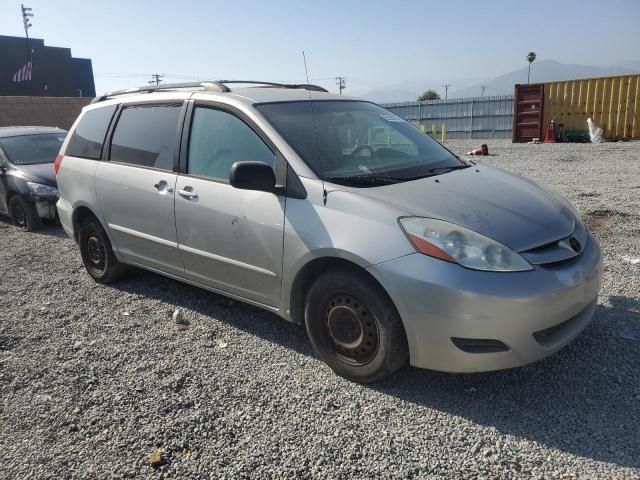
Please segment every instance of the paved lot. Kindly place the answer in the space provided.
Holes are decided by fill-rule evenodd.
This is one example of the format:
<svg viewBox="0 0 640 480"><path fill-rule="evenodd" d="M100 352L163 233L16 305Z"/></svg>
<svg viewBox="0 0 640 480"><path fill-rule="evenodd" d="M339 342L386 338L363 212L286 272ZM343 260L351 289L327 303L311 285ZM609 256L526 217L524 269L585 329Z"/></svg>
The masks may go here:
<svg viewBox="0 0 640 480"><path fill-rule="evenodd" d="M358 386L335 376L316 357L302 329L252 307L145 272L135 272L120 284L99 286L85 274L76 245L55 225L33 234L19 233L5 221L0 221L0 478L522 478L640 478L640 157L640 143L534 146L488 141L492 155L483 161L529 176L565 194L574 203L603 246L606 263L604 285L593 325L574 343L556 355L534 365L502 372L467 375L443 374L408 368L378 386ZM184 332L170 319L174 308L181 308L190 324ZM479 145L480 141L452 141L448 145L459 154ZM155 470L148 464L148 456L159 448L164 464Z"/></svg>

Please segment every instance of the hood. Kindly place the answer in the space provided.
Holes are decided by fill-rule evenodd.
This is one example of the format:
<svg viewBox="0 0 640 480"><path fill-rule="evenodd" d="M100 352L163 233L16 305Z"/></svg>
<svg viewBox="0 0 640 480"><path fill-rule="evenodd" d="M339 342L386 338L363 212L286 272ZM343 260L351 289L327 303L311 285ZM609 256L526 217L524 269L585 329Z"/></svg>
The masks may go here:
<svg viewBox="0 0 640 480"><path fill-rule="evenodd" d="M21 172L23 176L26 180L51 186L56 186L56 181L54 167L54 163L45 163L47 164L24 165L15 165L15 170Z"/></svg>
<svg viewBox="0 0 640 480"><path fill-rule="evenodd" d="M524 251L570 236L575 228L575 217L571 210L561 201L527 179L496 168L478 165L473 167L423 179L386 186L366 189L356 189L360 193L393 205L411 215L440 219L463 226L497 241L517 251Z"/></svg>

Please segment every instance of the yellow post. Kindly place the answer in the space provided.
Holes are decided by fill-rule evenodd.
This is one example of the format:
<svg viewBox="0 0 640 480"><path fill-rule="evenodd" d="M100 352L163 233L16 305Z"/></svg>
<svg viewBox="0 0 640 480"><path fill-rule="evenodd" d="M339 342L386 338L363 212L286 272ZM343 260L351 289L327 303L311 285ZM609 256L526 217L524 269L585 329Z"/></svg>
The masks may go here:
<svg viewBox="0 0 640 480"><path fill-rule="evenodd" d="M421 132L425 134L426 134L426 126L423 124L421 124L420 127Z"/></svg>
<svg viewBox="0 0 640 480"><path fill-rule="evenodd" d="M437 138L437 134L436 125L434 122L432 125L432 138L435 139Z"/></svg>
<svg viewBox="0 0 640 480"><path fill-rule="evenodd" d="M446 124L443 123L442 126L442 130L441 143L445 143L446 141Z"/></svg>

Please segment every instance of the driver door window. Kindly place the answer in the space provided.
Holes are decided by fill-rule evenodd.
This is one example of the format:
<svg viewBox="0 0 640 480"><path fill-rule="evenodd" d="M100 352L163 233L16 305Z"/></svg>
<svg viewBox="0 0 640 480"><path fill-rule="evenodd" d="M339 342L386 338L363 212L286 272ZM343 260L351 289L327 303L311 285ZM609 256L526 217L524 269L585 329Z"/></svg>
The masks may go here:
<svg viewBox="0 0 640 480"><path fill-rule="evenodd" d="M187 174L196 176L209 178L228 183L231 166L237 161L260 161L275 167L275 155L256 133L245 123L237 117L225 111L204 107L196 107L193 116L189 143L187 163Z"/></svg>

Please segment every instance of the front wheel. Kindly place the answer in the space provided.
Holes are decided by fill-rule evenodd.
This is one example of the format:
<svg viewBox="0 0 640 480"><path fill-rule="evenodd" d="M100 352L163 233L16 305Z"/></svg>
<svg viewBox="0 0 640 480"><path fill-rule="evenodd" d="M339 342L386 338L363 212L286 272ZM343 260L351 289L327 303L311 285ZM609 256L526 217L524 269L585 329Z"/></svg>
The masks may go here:
<svg viewBox="0 0 640 480"><path fill-rule="evenodd" d="M79 243L81 255L85 268L91 276L95 280L101 283L109 283L118 279L122 273L123 267L116 258L113 252L108 236L98 221L94 218L88 218L81 223L79 234Z"/></svg>
<svg viewBox="0 0 640 480"><path fill-rule="evenodd" d="M11 218L15 226L25 231L32 231L42 226L42 220L38 215L35 207L33 203L29 202L19 195L15 195L11 198L9 206Z"/></svg>
<svg viewBox="0 0 640 480"><path fill-rule="evenodd" d="M331 367L338 375L360 383L369 383L381 380L395 372L405 364L408 358L408 348L405 332L400 318L395 307L384 290L365 273L353 269L339 268L324 273L314 284L306 297L305 312L305 323L310 340L321 359Z"/></svg>

